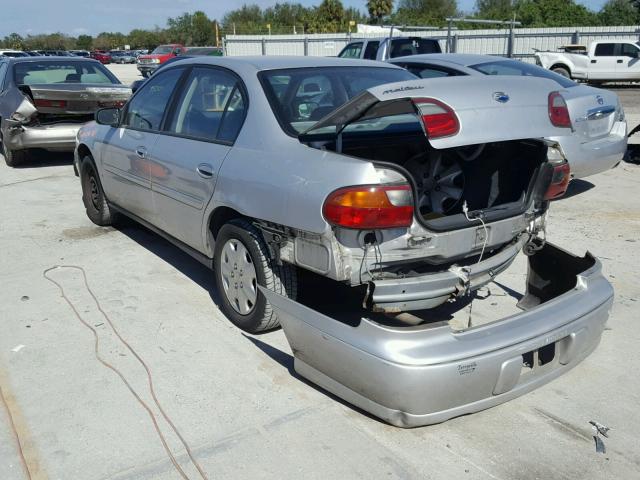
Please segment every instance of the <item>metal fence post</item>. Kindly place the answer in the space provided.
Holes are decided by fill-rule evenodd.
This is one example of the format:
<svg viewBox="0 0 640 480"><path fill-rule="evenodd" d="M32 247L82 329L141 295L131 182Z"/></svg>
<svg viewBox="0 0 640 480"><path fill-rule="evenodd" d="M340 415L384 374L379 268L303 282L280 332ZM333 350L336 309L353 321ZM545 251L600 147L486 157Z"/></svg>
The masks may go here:
<svg viewBox="0 0 640 480"><path fill-rule="evenodd" d="M304 56L308 56L308 37L305 36L304 39Z"/></svg>
<svg viewBox="0 0 640 480"><path fill-rule="evenodd" d="M508 41L507 53L507 57L510 58L513 56L514 43L515 37L514 26L514 22L511 22L510 25Z"/></svg>
<svg viewBox="0 0 640 480"><path fill-rule="evenodd" d="M573 35L572 42L573 44L578 45L580 41L580 34L579 30L576 30Z"/></svg>
<svg viewBox="0 0 640 480"><path fill-rule="evenodd" d="M262 55L265 56L266 54L266 39L263 37L261 41Z"/></svg>
<svg viewBox="0 0 640 480"><path fill-rule="evenodd" d="M452 21L448 18L447 31L446 49L446 53L451 53L451 37Z"/></svg>
<svg viewBox="0 0 640 480"><path fill-rule="evenodd" d="M451 53L456 53L457 51L457 46L458 36L459 35L455 34L452 36L451 45Z"/></svg>

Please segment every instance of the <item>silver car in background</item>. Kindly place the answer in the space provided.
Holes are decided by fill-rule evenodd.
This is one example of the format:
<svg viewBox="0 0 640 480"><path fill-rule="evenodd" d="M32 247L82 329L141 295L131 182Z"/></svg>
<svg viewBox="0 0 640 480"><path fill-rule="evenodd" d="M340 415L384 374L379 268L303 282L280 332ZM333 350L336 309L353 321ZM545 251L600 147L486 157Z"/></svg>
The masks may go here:
<svg viewBox="0 0 640 480"><path fill-rule="evenodd" d="M95 60L79 58L41 57L0 58L0 140L5 161L10 166L18 165L26 160L30 149L39 148L55 151L73 151L77 132L84 123L92 120L96 109L112 106L122 106L131 95L131 89L122 85L105 67Z"/></svg>
<svg viewBox="0 0 640 480"><path fill-rule="evenodd" d="M569 130L557 120L549 99L558 83L542 78L482 77L424 80L390 64L360 60L296 57L203 57L179 60L157 72L142 85L123 109L103 109L79 132L75 157L87 215L97 225L111 225L123 214L154 230L212 269L222 311L236 326L253 333L282 326L293 351L296 371L324 388L395 425L412 426L434 423L495 405L532 390L575 366L598 345L612 301L612 290L594 256L577 257L545 241L543 234L548 201L563 194L569 181L568 166L556 143L546 140ZM434 323L430 309L449 302L460 302L508 268L521 250L529 257L527 292L518 305L522 311L486 324L456 328L444 321ZM327 309L337 297L317 279L346 294L333 313ZM510 95L510 102L496 101L495 91ZM321 297L319 302L308 301L309 294Z"/></svg>
<svg viewBox="0 0 640 480"><path fill-rule="evenodd" d="M562 95L557 102L566 102L569 115L567 122L572 130L572 134L554 138L560 145L571 167L571 175L575 178L582 178L605 171L618 165L625 155L627 144L627 122L617 94L611 91L577 83L567 78L538 66L515 60L487 55L455 54L431 54L391 59L391 63L404 67L421 78L437 78L466 75L477 76L488 75L533 76L555 80Z"/></svg>

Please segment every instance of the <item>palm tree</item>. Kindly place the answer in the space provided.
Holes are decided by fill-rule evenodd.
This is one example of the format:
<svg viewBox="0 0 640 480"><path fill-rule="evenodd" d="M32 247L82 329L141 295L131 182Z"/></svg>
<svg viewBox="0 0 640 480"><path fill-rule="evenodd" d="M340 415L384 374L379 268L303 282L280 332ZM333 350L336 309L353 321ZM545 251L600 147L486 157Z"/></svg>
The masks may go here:
<svg viewBox="0 0 640 480"><path fill-rule="evenodd" d="M377 20L381 25L383 17L387 16L391 14L393 9L393 0L367 0L367 7L370 17Z"/></svg>

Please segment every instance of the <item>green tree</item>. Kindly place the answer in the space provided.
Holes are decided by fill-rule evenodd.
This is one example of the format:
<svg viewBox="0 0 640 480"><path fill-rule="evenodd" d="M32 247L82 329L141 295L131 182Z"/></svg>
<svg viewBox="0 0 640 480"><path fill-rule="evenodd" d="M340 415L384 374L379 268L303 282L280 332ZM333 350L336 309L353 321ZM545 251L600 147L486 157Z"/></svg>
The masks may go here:
<svg viewBox="0 0 640 480"><path fill-rule="evenodd" d="M232 34L234 31L238 34L247 34L264 32L266 23L261 8L257 5L245 5L240 8L227 13L223 18L222 24L226 34Z"/></svg>
<svg viewBox="0 0 640 480"><path fill-rule="evenodd" d="M75 42L78 49L87 50L91 50L92 48L93 41L93 37L89 35L79 35Z"/></svg>
<svg viewBox="0 0 640 480"><path fill-rule="evenodd" d="M483 19L508 20L513 18L514 7L512 1L513 0L476 0L476 8L477 16Z"/></svg>
<svg viewBox="0 0 640 480"><path fill-rule="evenodd" d="M401 0L399 6L398 10L394 16L394 22L398 24L421 25L444 25L446 17L456 16L457 10L457 0Z"/></svg>
<svg viewBox="0 0 640 480"><path fill-rule="evenodd" d="M640 13L638 9L631 0L608 0L603 6L598 15L600 22L604 25L618 26L627 25L637 25L640 21Z"/></svg>
<svg viewBox="0 0 640 480"><path fill-rule="evenodd" d="M583 5L575 3L574 0L519 0L515 6L518 20L520 20L524 26L531 27L550 27L573 26L582 26L597 25L599 22L596 14Z"/></svg>
<svg viewBox="0 0 640 480"><path fill-rule="evenodd" d="M2 43L6 48L13 49L21 50L24 48L25 44L23 37L16 33L12 33L5 37Z"/></svg>
<svg viewBox="0 0 640 480"><path fill-rule="evenodd" d="M376 21L376 23L382 24L383 18L388 16L392 14L393 8L393 0L368 0L366 6L367 4L367 10L371 19Z"/></svg>

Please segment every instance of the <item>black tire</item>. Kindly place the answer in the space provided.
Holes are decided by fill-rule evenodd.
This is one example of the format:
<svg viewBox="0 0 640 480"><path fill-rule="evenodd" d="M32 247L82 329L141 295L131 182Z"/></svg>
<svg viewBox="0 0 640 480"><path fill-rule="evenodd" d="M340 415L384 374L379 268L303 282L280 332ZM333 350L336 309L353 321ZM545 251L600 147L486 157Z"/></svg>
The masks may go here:
<svg viewBox="0 0 640 480"><path fill-rule="evenodd" d="M571 79L571 76L569 70L563 67L555 67L551 70L554 72L567 78Z"/></svg>
<svg viewBox="0 0 640 480"><path fill-rule="evenodd" d="M245 331L252 333L273 329L279 327L279 319L262 293L257 291L256 301L249 313L241 314L232 304L226 289L221 265L224 260L224 249L228 242L239 241L249 254L255 271L257 284L281 295L295 300L297 293L297 271L295 267L284 262L280 266L272 259L267 246L260 231L246 219L234 219L222 226L218 233L215 244L214 261L214 274L216 287L220 297L222 311L233 324ZM232 286L227 284L227 289L231 290Z"/></svg>
<svg viewBox="0 0 640 480"><path fill-rule="evenodd" d="M149 72L145 71L142 71L141 74L144 79L145 77L145 79L149 77Z"/></svg>
<svg viewBox="0 0 640 480"><path fill-rule="evenodd" d="M2 151L6 164L11 167L14 167L22 163L26 162L28 158L28 154L27 150L11 150L0 137L0 141L2 144Z"/></svg>
<svg viewBox="0 0 640 480"><path fill-rule="evenodd" d="M82 190L82 197L87 215L94 224L101 226L109 226L114 224L116 219L116 214L110 208L107 201L95 166L93 160L90 156L85 156L81 162L80 171L80 175Z"/></svg>

